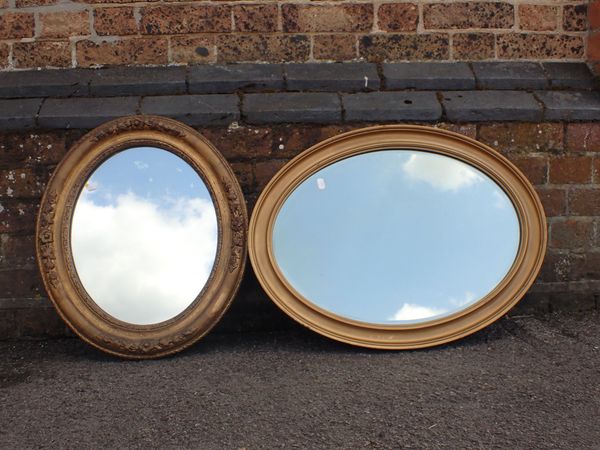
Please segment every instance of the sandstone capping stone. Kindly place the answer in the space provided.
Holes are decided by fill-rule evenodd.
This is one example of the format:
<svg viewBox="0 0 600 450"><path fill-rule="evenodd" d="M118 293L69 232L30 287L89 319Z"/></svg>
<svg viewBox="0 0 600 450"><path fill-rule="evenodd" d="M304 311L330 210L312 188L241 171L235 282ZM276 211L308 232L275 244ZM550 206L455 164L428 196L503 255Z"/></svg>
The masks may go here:
<svg viewBox="0 0 600 450"><path fill-rule="evenodd" d="M346 63L324 64L317 63L297 64L292 63L284 65L288 90L297 91L312 91L351 92L374 90L380 89L380 81L376 65L368 63Z"/></svg>
<svg viewBox="0 0 600 450"><path fill-rule="evenodd" d="M442 115L442 109L434 92L373 92L342 95L342 100L344 107L346 121L364 121L368 122L377 121L438 121Z"/></svg>

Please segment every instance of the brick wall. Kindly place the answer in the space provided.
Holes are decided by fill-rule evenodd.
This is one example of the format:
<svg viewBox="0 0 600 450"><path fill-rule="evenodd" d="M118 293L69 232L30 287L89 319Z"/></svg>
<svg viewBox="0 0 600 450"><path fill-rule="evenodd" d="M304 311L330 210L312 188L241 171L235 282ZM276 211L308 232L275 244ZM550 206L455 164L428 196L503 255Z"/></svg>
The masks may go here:
<svg viewBox="0 0 600 450"><path fill-rule="evenodd" d="M101 65L154 65L254 61L276 62L366 59L370 61L526 59L531 60L586 60L587 0L573 0L449 1L418 0L395 2L372 0L330 1L289 0L285 1L264 0L255 2L218 0L197 2L172 1L94 0L0 0L0 70L43 67L91 67ZM600 60L600 33L592 33L589 38L590 59ZM593 28L598 26L598 1L592 1L590 13Z"/></svg>

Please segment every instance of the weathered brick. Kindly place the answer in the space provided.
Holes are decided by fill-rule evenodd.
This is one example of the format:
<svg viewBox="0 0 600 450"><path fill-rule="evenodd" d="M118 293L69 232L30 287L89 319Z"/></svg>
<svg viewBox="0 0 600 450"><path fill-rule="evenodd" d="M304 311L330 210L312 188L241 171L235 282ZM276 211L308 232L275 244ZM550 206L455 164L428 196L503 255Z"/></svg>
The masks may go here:
<svg viewBox="0 0 600 450"><path fill-rule="evenodd" d="M508 3L498 2L459 2L457 3L442 3L424 4L423 11L424 25L426 29L457 29L480 28L496 28L503 29L512 27L514 23L514 6Z"/></svg>
<svg viewBox="0 0 600 450"><path fill-rule="evenodd" d="M556 6L523 4L524 5L519 5L518 10L520 27L522 30L541 31L551 31L557 29L557 21L558 9Z"/></svg>
<svg viewBox="0 0 600 450"><path fill-rule="evenodd" d="M510 159L525 175L532 184L539 185L547 183L548 165L548 160L544 157L531 157L526 156L522 157L515 157Z"/></svg>
<svg viewBox="0 0 600 450"><path fill-rule="evenodd" d="M126 6L124 7L100 8L94 9L94 28L97 34L103 36L107 35L118 36L123 36L137 34L138 32L138 25L134 13L134 8Z"/></svg>
<svg viewBox="0 0 600 450"><path fill-rule="evenodd" d="M475 140L477 136L477 126L474 124L460 124L444 122L439 122L433 125L436 128L447 130L467 136Z"/></svg>
<svg viewBox="0 0 600 450"><path fill-rule="evenodd" d="M58 163L64 156L68 148L68 133L62 132L39 132L24 132L6 133L0 134L0 166L11 168L21 168L23 164L34 165L53 165Z"/></svg>
<svg viewBox="0 0 600 450"><path fill-rule="evenodd" d="M291 125L287 124L278 126L273 129L273 144L272 155L276 158L289 158L293 157L312 146L324 140L342 133L351 130L353 126L345 125L313 126Z"/></svg>
<svg viewBox="0 0 600 450"><path fill-rule="evenodd" d="M37 210L38 206L36 202L40 199L33 200L21 200L9 198L6 191L0 191L0 232L31 233L35 230Z"/></svg>
<svg viewBox="0 0 600 450"><path fill-rule="evenodd" d="M9 60L10 48L8 44L4 43L0 43L0 69L6 68L9 64Z"/></svg>
<svg viewBox="0 0 600 450"><path fill-rule="evenodd" d="M359 55L372 62L391 61L418 60L443 60L449 58L449 38L447 34L380 34L363 36L359 41Z"/></svg>
<svg viewBox="0 0 600 450"><path fill-rule="evenodd" d="M574 261L571 273L571 280L596 280L600 279L600 252L594 251L589 251L581 255Z"/></svg>
<svg viewBox="0 0 600 450"><path fill-rule="evenodd" d="M53 67L68 67L72 66L71 47L69 41L35 41L33 42L18 42L13 44L13 62L15 67L22 68Z"/></svg>
<svg viewBox="0 0 600 450"><path fill-rule="evenodd" d="M235 5L233 8L234 24L234 31L247 32L272 32L277 31L278 13L278 8L276 4L245 4L243 5Z"/></svg>
<svg viewBox="0 0 600 450"><path fill-rule="evenodd" d="M141 32L147 34L181 34L215 32L224 32L231 31L232 26L231 19L231 7L227 5L199 4L187 4L185 5L170 5L148 6L141 9Z"/></svg>
<svg viewBox="0 0 600 450"><path fill-rule="evenodd" d="M554 123L493 123L491 124L482 124L479 129L479 140L496 148L503 153L546 152L559 152L564 149L563 140L564 133L562 124Z"/></svg>
<svg viewBox="0 0 600 450"><path fill-rule="evenodd" d="M313 38L313 55L315 59L320 60L347 61L357 58L356 38L354 35L348 34L327 34L325 35L315 35Z"/></svg>
<svg viewBox="0 0 600 450"><path fill-rule="evenodd" d="M31 167L15 169L0 169L0 195L12 198L39 198L42 194L49 175L49 171L42 167L38 166L36 167Z"/></svg>
<svg viewBox="0 0 600 450"><path fill-rule="evenodd" d="M373 4L367 4L315 5L295 4L284 4L282 8L283 31L295 33L298 32L349 32L370 31L373 25Z"/></svg>
<svg viewBox="0 0 600 450"><path fill-rule="evenodd" d="M385 63L382 68L387 89L414 89L427 90L450 89L475 89L475 79L469 66L465 63L454 63L450 64L442 62L407 62L405 63Z"/></svg>
<svg viewBox="0 0 600 450"><path fill-rule="evenodd" d="M495 55L495 36L490 33L463 33L459 34L454 34L452 44L454 58L460 60L478 60L493 59Z"/></svg>
<svg viewBox="0 0 600 450"><path fill-rule="evenodd" d="M563 216L566 212L567 198L567 192L565 189L557 188L551 188L536 186L536 190L545 210L546 215L549 217Z"/></svg>
<svg viewBox="0 0 600 450"><path fill-rule="evenodd" d="M192 37L186 36L174 36L170 38L171 62L183 64L204 63L214 63L216 59L215 44L216 40L214 35L197 35Z"/></svg>
<svg viewBox="0 0 600 450"><path fill-rule="evenodd" d="M413 3L386 3L381 5L380 5L377 11L377 23L379 28L384 31L391 32L403 32L416 31L417 29L419 17L417 5Z"/></svg>
<svg viewBox="0 0 600 450"><path fill-rule="evenodd" d="M583 151L600 152L600 123L596 122L592 122L588 123L571 123L567 124L566 133L566 147L568 151L573 151L578 152Z"/></svg>
<svg viewBox="0 0 600 450"><path fill-rule="evenodd" d="M569 205L569 211L572 215L581 216L600 216L600 188L577 188L569 191L568 199Z"/></svg>
<svg viewBox="0 0 600 450"><path fill-rule="evenodd" d="M21 8L39 6L48 6L53 5L59 2L61 0L15 0L15 4L17 8Z"/></svg>
<svg viewBox="0 0 600 450"><path fill-rule="evenodd" d="M197 130L205 137L228 159L252 159L258 156L266 156L271 153L273 142L273 137L271 127L260 127L238 126L237 127L217 128L204 128Z"/></svg>
<svg viewBox="0 0 600 450"><path fill-rule="evenodd" d="M34 13L8 12L0 15L0 39L16 39L34 37L35 29Z"/></svg>
<svg viewBox="0 0 600 450"><path fill-rule="evenodd" d="M593 183L598 184L600 184L600 158L596 157L595 156L593 163L593 170L592 168L593 174ZM600 231L599 234L598 238L600 239Z"/></svg>
<svg viewBox="0 0 600 450"><path fill-rule="evenodd" d="M255 167L255 173L256 189L260 192L277 172L286 164L287 160L275 159L267 161L260 161L256 162Z"/></svg>
<svg viewBox="0 0 600 450"><path fill-rule="evenodd" d="M543 265L538 278L543 281L550 282L558 282L571 280L573 267L577 262L576 260L582 257L569 253L549 251L546 254Z"/></svg>
<svg viewBox="0 0 600 450"><path fill-rule="evenodd" d="M578 5L565 5L563 13L563 27L565 31L586 31L588 28L588 23L587 4L580 4Z"/></svg>
<svg viewBox="0 0 600 450"><path fill-rule="evenodd" d="M282 62L305 61L309 58L310 52L310 41L308 37L304 35L237 34L235 35L228 34L224 35L219 35L217 39L217 58L218 62L227 63L232 62Z"/></svg>
<svg viewBox="0 0 600 450"><path fill-rule="evenodd" d="M497 44L498 58L505 59L560 59L564 58L573 59L581 59L584 55L584 47L583 38L579 36L564 35L512 33L497 35Z"/></svg>
<svg viewBox="0 0 600 450"><path fill-rule="evenodd" d="M134 38L115 41L106 41L98 43L86 40L77 42L76 46L77 60L78 65L82 67L89 67L105 65L140 64L167 64L167 40L158 38Z"/></svg>
<svg viewBox="0 0 600 450"><path fill-rule="evenodd" d="M27 235L14 235L4 234L0 236L0 267L34 266L35 262L35 236L31 234Z"/></svg>
<svg viewBox="0 0 600 450"><path fill-rule="evenodd" d="M555 157L550 160L549 182L553 184L573 184L590 183L592 176L592 158L585 156L565 156Z"/></svg>
<svg viewBox="0 0 600 450"><path fill-rule="evenodd" d="M20 269L10 270L0 270L0 291L3 298L32 297L36 297L40 296L45 292L37 269Z"/></svg>
<svg viewBox="0 0 600 450"><path fill-rule="evenodd" d="M9 6L8 1L9 0L0 0L0 9L3 9L8 7Z"/></svg>
<svg viewBox="0 0 600 450"><path fill-rule="evenodd" d="M591 219L567 219L552 222L549 243L550 247L560 249L571 249L588 248L593 245L594 233L594 225Z"/></svg>
<svg viewBox="0 0 600 450"><path fill-rule="evenodd" d="M90 34L89 19L89 11L83 11L72 12L66 11L61 11L59 12L50 12L40 14L41 30L40 36L46 38L67 38L75 36L84 36Z"/></svg>

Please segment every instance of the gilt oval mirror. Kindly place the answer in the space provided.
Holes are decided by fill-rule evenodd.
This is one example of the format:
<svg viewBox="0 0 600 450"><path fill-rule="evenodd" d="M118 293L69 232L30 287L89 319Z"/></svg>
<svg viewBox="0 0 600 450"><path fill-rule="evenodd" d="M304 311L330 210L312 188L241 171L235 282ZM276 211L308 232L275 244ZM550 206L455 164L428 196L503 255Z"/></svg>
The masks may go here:
<svg viewBox="0 0 600 450"><path fill-rule="evenodd" d="M288 163L274 178L259 197L250 225L250 256L259 280L269 295L283 310L301 323L329 337L363 346L394 349L423 347L443 343L474 332L505 314L522 296L534 280L542 262L546 243L545 219L541 205L531 185L515 167L498 153L482 144L460 135L436 129L412 126L384 126L355 131L331 139L315 146Z"/></svg>
<svg viewBox="0 0 600 450"><path fill-rule="evenodd" d="M194 343L214 326L229 305L239 285L245 263L245 237L246 215L242 194L234 175L216 149L198 133L184 125L169 119L149 116L140 116L116 120L93 130L73 147L55 171L43 199L38 220L38 259L47 291L57 310L70 327L86 341L107 352L130 358L151 358L173 353Z"/></svg>

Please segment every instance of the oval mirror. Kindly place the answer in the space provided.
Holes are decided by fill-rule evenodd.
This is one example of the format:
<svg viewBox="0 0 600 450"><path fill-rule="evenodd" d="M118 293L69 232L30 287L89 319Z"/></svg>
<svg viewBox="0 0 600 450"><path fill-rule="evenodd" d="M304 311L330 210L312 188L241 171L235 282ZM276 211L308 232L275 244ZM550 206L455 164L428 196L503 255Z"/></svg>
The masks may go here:
<svg viewBox="0 0 600 450"><path fill-rule="evenodd" d="M250 225L250 256L259 280L271 298L286 312L303 324L329 337L359 345L382 348L414 348L439 344L471 333L497 319L518 301L534 280L545 252L546 232L543 210L533 188L513 165L493 150L464 136L436 129L411 126L384 126L355 131L318 144L286 165L264 190L257 203Z"/></svg>
<svg viewBox="0 0 600 450"><path fill-rule="evenodd" d="M38 260L47 290L58 311L70 327L86 341L107 352L130 358L151 358L172 353L191 345L214 326L229 304L239 285L245 262L245 237L246 215L242 194L233 173L218 152L198 133L184 125L166 118L141 116L121 119L105 124L87 135L71 149L54 173L43 199L38 220Z"/></svg>

